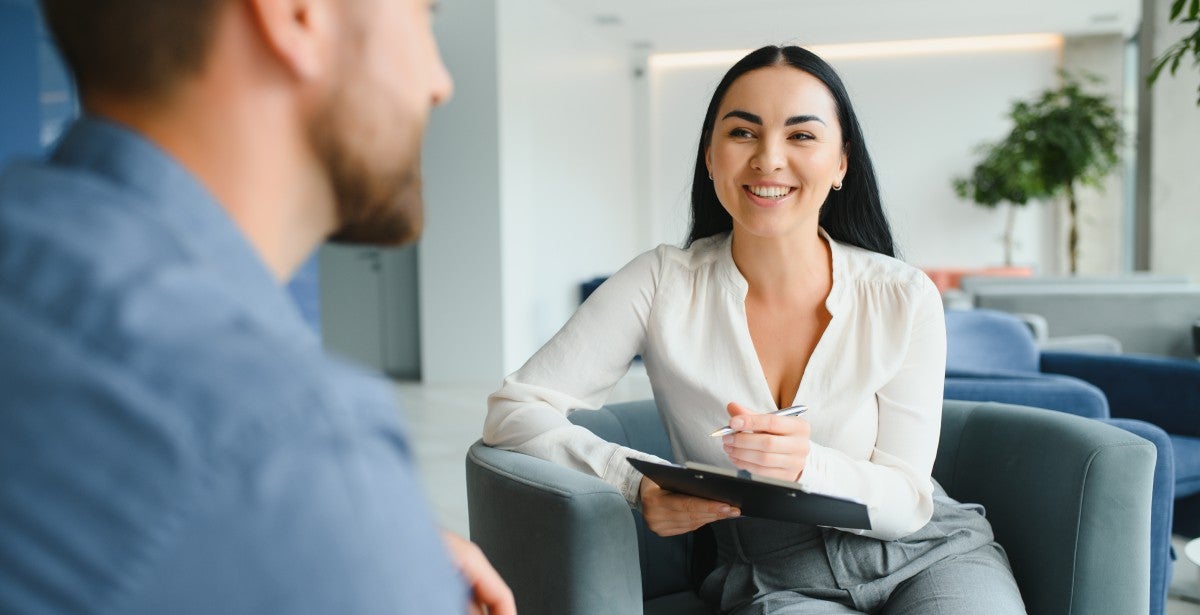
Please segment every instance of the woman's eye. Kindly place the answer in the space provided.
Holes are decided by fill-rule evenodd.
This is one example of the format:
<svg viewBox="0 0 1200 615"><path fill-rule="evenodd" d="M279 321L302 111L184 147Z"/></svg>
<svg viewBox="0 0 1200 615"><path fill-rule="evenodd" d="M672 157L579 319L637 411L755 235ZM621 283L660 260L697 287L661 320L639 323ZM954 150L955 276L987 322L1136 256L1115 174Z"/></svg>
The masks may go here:
<svg viewBox="0 0 1200 615"><path fill-rule="evenodd" d="M748 130L743 128L735 128L730 131L729 136L735 138L750 138L754 135Z"/></svg>
<svg viewBox="0 0 1200 615"><path fill-rule="evenodd" d="M804 141L807 140L811 140L814 138L811 134L805 133L795 133L790 138L794 140Z"/></svg>

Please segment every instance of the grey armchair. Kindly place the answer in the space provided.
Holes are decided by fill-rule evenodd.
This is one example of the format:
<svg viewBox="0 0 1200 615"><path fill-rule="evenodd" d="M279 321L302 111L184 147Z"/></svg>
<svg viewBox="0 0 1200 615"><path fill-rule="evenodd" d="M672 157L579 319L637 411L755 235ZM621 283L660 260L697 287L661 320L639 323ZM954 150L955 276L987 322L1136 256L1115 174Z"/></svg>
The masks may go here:
<svg viewBox="0 0 1200 615"><path fill-rule="evenodd" d="M1149 603L1149 543L1151 486L1156 452L1152 444L1121 429L1067 414L1004 404L945 401L942 435L933 475L954 498L984 504L999 542L1005 547L1030 614L1127 614L1147 612ZM468 452L466 461L470 535L513 589L521 615L602 615L711 613L694 592L709 558L702 532L666 539L654 535L614 488L593 477L535 458L475 443ZM670 458L670 448L652 400L572 413L571 420L614 442Z"/></svg>

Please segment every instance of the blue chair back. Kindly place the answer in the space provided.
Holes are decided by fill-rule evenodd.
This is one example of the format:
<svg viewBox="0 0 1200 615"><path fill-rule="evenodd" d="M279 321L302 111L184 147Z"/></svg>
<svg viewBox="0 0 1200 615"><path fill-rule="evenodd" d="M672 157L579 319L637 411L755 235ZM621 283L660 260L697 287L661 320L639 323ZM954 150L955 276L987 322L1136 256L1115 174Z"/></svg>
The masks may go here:
<svg viewBox="0 0 1200 615"><path fill-rule="evenodd" d="M984 373L1037 374L1040 370L1040 353L1031 331L1019 318L1001 311L982 309L958 310L950 309L945 312L947 332L947 373Z"/></svg>

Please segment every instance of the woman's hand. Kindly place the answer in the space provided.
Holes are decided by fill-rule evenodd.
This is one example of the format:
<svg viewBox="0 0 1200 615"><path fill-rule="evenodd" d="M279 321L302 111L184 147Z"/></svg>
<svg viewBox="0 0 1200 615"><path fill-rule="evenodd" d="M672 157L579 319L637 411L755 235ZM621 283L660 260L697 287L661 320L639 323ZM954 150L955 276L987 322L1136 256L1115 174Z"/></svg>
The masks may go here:
<svg viewBox="0 0 1200 615"><path fill-rule="evenodd" d="M740 433L723 436L724 450L736 467L754 474L793 482L798 480L805 467L810 447L810 424L802 418L755 413L736 403L730 403L726 408L731 417L729 425Z"/></svg>
<svg viewBox="0 0 1200 615"><path fill-rule="evenodd" d="M643 476L639 489L641 504L641 511L649 529L660 536L671 536L686 533L712 522L739 516L741 512L736 508L721 502L663 490L658 484Z"/></svg>

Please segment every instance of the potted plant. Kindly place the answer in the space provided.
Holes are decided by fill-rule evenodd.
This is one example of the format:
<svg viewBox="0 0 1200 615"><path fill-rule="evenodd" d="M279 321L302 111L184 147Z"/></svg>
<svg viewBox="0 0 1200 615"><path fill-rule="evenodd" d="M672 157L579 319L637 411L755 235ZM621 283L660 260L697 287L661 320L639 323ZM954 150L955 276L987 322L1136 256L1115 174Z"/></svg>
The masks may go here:
<svg viewBox="0 0 1200 615"><path fill-rule="evenodd" d="M1026 182L1037 179L1021 166L1025 162L1020 144L1009 144L1002 142L998 144L982 146L979 150L985 158L975 166L968 178L958 178L954 180L954 188L959 197L971 199L974 203L991 208L999 207L1003 203L1006 207L1006 219L1002 242L1005 267L1013 267L1014 230L1017 208L1027 205L1031 193L1037 195L1041 193L1041 186L1027 186Z"/></svg>
<svg viewBox="0 0 1200 615"><path fill-rule="evenodd" d="M1065 197L1069 218L1068 251L1070 273L1076 273L1078 266L1078 212L1077 189L1085 184L1098 187L1118 161L1117 149L1121 133L1116 111L1106 98L1085 92L1079 79L1060 70L1061 83L1059 87L1047 90L1031 100L1015 102L1008 115L1013 124L1009 133L997 143L984 145L981 149L983 160L975 166L969 177L954 179L954 188L959 195L985 206L994 207L1001 202L1009 203L1010 207L1023 205L1030 200L1045 200ZM1006 259L1011 259L1012 225L1011 210L1005 237ZM1084 77L1091 82L1099 81L1094 77Z"/></svg>

